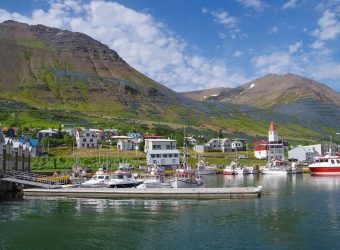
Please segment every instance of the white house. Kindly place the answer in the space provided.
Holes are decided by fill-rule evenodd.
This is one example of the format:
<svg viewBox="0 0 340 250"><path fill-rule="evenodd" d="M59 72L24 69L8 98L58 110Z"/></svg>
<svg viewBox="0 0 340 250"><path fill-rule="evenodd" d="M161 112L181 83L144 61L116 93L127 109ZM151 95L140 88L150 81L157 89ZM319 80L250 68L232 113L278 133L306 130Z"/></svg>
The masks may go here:
<svg viewBox="0 0 340 250"><path fill-rule="evenodd" d="M140 142L140 140L136 139L129 138L127 139L119 139L117 145L117 150L125 151L126 150L138 150Z"/></svg>
<svg viewBox="0 0 340 250"><path fill-rule="evenodd" d="M213 150L221 150L222 152L231 151L231 141L227 138L214 138L212 139L206 143L206 147Z"/></svg>
<svg viewBox="0 0 340 250"><path fill-rule="evenodd" d="M172 150L176 149L176 140L168 139L145 139L145 141L144 152L146 153L150 150Z"/></svg>
<svg viewBox="0 0 340 250"><path fill-rule="evenodd" d="M98 143L98 139L99 137L96 131L94 131L87 129L83 129L81 130L77 130L76 133L76 140L77 148L93 148L97 147Z"/></svg>
<svg viewBox="0 0 340 250"><path fill-rule="evenodd" d="M158 167L165 169L174 169L178 167L180 163L180 154L178 150L176 148L176 140L166 139L147 139L145 140L145 144L144 151L145 151L147 155L146 154L147 165L152 165L157 164Z"/></svg>
<svg viewBox="0 0 340 250"><path fill-rule="evenodd" d="M58 133L54 130L50 129L45 129L47 130L42 130L38 131L38 137L40 141L43 137L53 138L56 138L57 134Z"/></svg>
<svg viewBox="0 0 340 250"><path fill-rule="evenodd" d="M288 151L288 158L291 159L295 159L299 161L299 162L303 162L307 161L308 162L312 162L314 157L320 156L320 155L315 149L313 146L302 146L300 145Z"/></svg>

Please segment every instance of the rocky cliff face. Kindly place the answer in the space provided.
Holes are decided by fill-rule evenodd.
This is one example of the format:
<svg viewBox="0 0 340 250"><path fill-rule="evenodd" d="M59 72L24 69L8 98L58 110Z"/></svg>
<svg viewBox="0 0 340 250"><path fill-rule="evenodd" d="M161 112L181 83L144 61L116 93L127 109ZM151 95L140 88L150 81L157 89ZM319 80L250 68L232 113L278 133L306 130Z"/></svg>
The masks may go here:
<svg viewBox="0 0 340 250"><path fill-rule="evenodd" d="M19 100L35 106L53 107L86 111L98 111L102 113L116 114L121 113L135 115L157 116L167 114L171 120L179 118L177 105L185 109L190 113L189 109L197 104L147 77L128 65L114 50L84 34L38 25L29 25L12 21L6 21L0 25L0 85L2 90L0 94L3 98Z"/></svg>

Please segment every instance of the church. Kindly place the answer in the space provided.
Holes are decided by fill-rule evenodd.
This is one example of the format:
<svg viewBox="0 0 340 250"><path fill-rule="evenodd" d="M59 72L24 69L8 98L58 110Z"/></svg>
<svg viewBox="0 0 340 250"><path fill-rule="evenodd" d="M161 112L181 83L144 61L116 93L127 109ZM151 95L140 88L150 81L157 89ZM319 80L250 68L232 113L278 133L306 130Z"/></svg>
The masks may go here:
<svg viewBox="0 0 340 250"><path fill-rule="evenodd" d="M254 146L254 154L256 158L261 159L267 159L270 161L279 160L283 161L284 159L284 142L278 138L278 134L275 122L273 121L272 120L268 131L268 140L258 140L253 142Z"/></svg>

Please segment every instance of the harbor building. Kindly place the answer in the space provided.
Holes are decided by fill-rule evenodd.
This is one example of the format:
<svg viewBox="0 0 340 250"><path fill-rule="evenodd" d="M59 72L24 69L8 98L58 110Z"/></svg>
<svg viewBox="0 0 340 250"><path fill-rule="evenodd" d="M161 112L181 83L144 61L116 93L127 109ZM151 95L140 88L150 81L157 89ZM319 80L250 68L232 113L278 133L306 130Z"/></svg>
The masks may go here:
<svg viewBox="0 0 340 250"><path fill-rule="evenodd" d="M209 149L212 150L216 150L224 152L231 151L232 151L232 147L231 142L228 138L214 138L210 140L204 145Z"/></svg>
<svg viewBox="0 0 340 250"><path fill-rule="evenodd" d="M314 157L320 156L320 155L313 146L302 146L300 145L288 151L288 158L292 160L296 160L299 162L306 162L310 163L313 162Z"/></svg>
<svg viewBox="0 0 340 250"><path fill-rule="evenodd" d="M147 163L148 166L152 165L156 165L161 169L175 169L179 167L180 163L180 153L176 148L176 140L166 139L146 139L145 142L144 152L146 153L146 157Z"/></svg>

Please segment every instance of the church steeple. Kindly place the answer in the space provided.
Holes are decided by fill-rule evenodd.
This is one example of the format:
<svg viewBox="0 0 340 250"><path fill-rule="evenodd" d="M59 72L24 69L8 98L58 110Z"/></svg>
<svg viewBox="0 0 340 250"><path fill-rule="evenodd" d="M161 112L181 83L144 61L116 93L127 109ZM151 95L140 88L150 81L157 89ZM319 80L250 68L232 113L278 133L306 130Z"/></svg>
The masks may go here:
<svg viewBox="0 0 340 250"><path fill-rule="evenodd" d="M268 138L269 142L277 142L278 140L278 135L276 126L274 121L271 121L271 122L268 132Z"/></svg>

